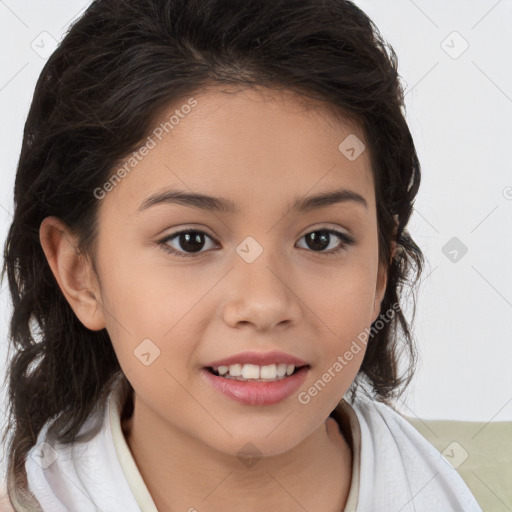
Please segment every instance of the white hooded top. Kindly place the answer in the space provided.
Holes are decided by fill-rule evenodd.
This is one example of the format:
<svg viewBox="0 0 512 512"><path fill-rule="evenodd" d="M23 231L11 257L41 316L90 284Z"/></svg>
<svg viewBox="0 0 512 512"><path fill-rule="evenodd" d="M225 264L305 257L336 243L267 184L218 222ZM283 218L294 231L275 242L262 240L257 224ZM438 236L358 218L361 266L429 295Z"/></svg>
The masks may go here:
<svg viewBox="0 0 512 512"><path fill-rule="evenodd" d="M342 400L342 407L348 419L352 440L353 463L351 486L344 512L483 512L459 474L442 456L438 450L427 441L398 413L388 406L359 395L352 401ZM158 512L124 437L121 425L121 412L127 397L122 395L118 384L110 394L107 411L98 434L85 443L63 444L48 441L46 435L49 422L41 429L36 443L28 454L25 465L29 487L45 512ZM80 431L89 425L90 417Z"/></svg>

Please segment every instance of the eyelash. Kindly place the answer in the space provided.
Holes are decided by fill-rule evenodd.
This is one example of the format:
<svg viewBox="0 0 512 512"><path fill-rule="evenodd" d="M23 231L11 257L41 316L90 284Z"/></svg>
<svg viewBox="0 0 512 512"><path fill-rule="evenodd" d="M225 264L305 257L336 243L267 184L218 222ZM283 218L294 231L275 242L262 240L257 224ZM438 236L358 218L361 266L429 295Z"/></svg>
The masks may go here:
<svg viewBox="0 0 512 512"><path fill-rule="evenodd" d="M302 238L312 233L319 232L325 232L334 235L340 239L341 243L338 248L328 252L320 251L309 251L311 252L328 256L336 256L342 251L346 250L348 246L351 246L355 244L355 240L344 233L330 228L319 228L321 229L316 229L305 234ZM156 243L166 252L180 257L190 258L198 255L206 251L201 251L197 253L183 253L172 248L166 243L184 233L197 233L205 235L213 240L213 238L204 231L196 229L185 229L172 234L160 240Z"/></svg>

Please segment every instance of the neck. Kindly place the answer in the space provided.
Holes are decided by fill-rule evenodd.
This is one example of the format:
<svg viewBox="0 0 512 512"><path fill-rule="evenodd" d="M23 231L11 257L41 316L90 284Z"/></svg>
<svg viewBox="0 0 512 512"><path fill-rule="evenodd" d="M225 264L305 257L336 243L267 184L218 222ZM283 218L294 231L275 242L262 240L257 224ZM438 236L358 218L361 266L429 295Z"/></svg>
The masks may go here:
<svg viewBox="0 0 512 512"><path fill-rule="evenodd" d="M350 488L352 460L351 448L346 438L350 439L349 435L342 435L334 418L329 418L297 446L276 456L247 459L241 462L241 458L220 452L184 431L175 429L155 414L135 397L132 416L123 420L122 427L128 446L158 510L170 510L203 511L220 509L226 512L237 512L242 508L246 512L260 512L264 510L279 510L287 512L319 509L328 512L338 512L344 508Z"/></svg>

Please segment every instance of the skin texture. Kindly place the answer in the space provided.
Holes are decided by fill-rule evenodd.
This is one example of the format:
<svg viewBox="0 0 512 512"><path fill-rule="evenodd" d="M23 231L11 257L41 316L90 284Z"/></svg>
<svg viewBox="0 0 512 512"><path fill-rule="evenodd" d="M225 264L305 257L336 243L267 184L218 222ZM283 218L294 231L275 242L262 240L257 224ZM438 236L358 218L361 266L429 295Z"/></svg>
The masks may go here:
<svg viewBox="0 0 512 512"><path fill-rule="evenodd" d="M96 257L99 280L88 260L75 253L73 235L59 219L50 216L41 223L40 241L60 287L81 322L91 330L107 328L122 369L135 390L133 415L124 426L124 435L158 510L239 511L279 510L284 511L341 510L346 502L351 480L352 449L329 416L357 374L364 355L364 348L306 405L299 402L296 394L272 406L250 406L237 403L209 387L199 373L209 362L248 350L263 352L281 350L305 360L312 366L300 391L309 389L349 348L353 340L378 317L386 283L386 268L379 268L375 195L368 150L351 162L337 147L351 133L364 140L359 128L332 120L320 105L306 104L291 93L243 88L227 94L225 89L207 89L194 96L198 105L175 126L123 180L101 199ZM160 204L137 212L146 197L171 187L239 202L239 213L213 212L176 204ZM344 187L364 196L368 207L349 201L302 213L288 212L295 199ZM166 253L158 241L185 228L206 231L201 252L184 258ZM335 255L326 254L344 243L332 234L323 249L307 243L306 234L331 227L356 239ZM250 235L264 251L249 264L235 250ZM161 351L151 364L145 366L134 353L144 339L151 339L150 352ZM236 455L249 442L256 446L262 457L249 468ZM167 245L186 254L179 237L167 241ZM161 120L165 120L185 102L162 110Z"/></svg>

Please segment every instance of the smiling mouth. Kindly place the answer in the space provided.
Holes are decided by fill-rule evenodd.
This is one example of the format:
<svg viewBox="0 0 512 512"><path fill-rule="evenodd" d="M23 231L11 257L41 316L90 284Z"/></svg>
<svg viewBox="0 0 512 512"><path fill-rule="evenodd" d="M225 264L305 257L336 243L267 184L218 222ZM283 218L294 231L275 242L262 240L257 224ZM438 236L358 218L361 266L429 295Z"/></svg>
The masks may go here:
<svg viewBox="0 0 512 512"><path fill-rule="evenodd" d="M304 368L310 368L310 365L297 366L284 364L275 365L269 365L262 367L255 365L239 365L219 366L218 368L210 367L206 367L206 370L217 377L233 380L248 382L273 382L285 379L295 374Z"/></svg>

